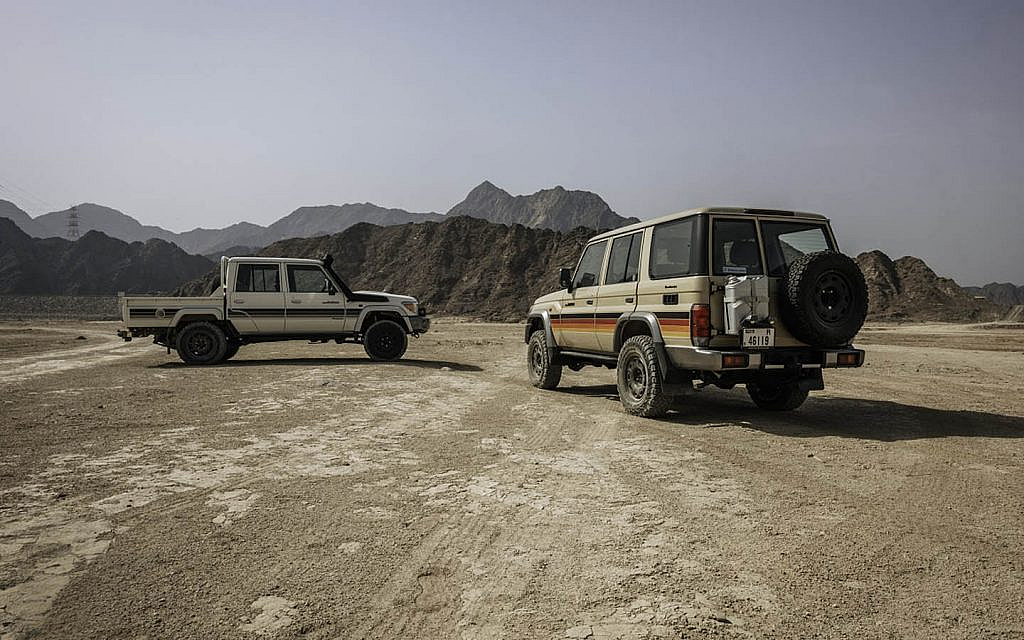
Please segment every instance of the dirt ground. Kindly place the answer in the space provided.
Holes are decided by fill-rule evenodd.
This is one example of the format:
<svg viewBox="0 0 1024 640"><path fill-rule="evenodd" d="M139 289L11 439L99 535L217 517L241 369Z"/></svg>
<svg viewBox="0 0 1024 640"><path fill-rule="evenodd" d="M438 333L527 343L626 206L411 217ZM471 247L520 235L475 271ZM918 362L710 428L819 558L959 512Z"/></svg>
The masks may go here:
<svg viewBox="0 0 1024 640"><path fill-rule="evenodd" d="M357 346L288 343L243 347L235 361L211 368L190 368L146 341L120 343L113 323L15 323L0 324L0 635L4 638L1022 638L1024 626L1024 329L943 325L871 326L860 337L869 359L862 370L826 372L826 387L792 415L756 411L742 391L701 390L663 421L625 416L617 400L612 372L592 368L566 375L557 391L534 390L527 381L520 326L446 321L410 346L406 361L372 364Z"/></svg>

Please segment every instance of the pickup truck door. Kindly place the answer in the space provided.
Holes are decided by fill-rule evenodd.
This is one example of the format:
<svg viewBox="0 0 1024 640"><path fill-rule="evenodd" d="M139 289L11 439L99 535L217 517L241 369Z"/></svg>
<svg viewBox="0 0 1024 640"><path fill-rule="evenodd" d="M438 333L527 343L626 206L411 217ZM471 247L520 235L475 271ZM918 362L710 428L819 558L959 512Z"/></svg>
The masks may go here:
<svg viewBox="0 0 1024 640"><path fill-rule="evenodd" d="M282 287L281 267L279 263L254 263L237 263L232 286L228 292L228 318L239 332L245 334L268 334L283 333L285 324L285 295Z"/></svg>
<svg viewBox="0 0 1024 640"><path fill-rule="evenodd" d="M288 264L286 278L287 290L286 301L287 315L285 323L285 332L291 334L340 334L346 331L346 301L344 295L335 288L330 279L320 266L307 264Z"/></svg>

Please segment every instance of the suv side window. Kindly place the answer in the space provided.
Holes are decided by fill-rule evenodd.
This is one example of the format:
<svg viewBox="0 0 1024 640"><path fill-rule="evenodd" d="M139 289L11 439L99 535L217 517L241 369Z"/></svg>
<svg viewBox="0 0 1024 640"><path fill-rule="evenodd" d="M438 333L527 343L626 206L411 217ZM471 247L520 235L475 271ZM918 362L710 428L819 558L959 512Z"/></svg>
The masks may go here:
<svg viewBox="0 0 1024 640"><path fill-rule="evenodd" d="M713 269L715 275L757 275L763 273L756 227L754 220L739 220L717 219L713 221Z"/></svg>
<svg viewBox="0 0 1024 640"><path fill-rule="evenodd" d="M639 258L642 233L639 232L613 239L608 267L605 277L604 284L612 284L637 281L637 274L639 266Z"/></svg>
<svg viewBox="0 0 1024 640"><path fill-rule="evenodd" d="M607 241L604 241L588 246L584 252L576 271L573 284L575 288L593 286L597 285L603 263Z"/></svg>
<svg viewBox="0 0 1024 640"><path fill-rule="evenodd" d="M289 291L296 293L324 293L328 292L328 282L326 274L320 267L308 265L291 265L287 266L288 276Z"/></svg>
<svg viewBox="0 0 1024 640"><path fill-rule="evenodd" d="M699 217L691 217L659 224L654 227L652 236L649 274L652 279L659 279L701 274L706 270L701 264L700 256L705 254L698 249L701 243Z"/></svg>
<svg viewBox="0 0 1024 640"><path fill-rule="evenodd" d="M238 264L234 291L245 292L280 292L279 269L278 264Z"/></svg>

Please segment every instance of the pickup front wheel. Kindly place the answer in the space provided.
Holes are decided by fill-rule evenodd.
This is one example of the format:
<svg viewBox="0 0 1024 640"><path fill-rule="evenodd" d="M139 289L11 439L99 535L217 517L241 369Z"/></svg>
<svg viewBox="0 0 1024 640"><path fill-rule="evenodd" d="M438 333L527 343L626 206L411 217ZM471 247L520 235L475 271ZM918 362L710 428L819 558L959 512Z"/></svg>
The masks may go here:
<svg viewBox="0 0 1024 640"><path fill-rule="evenodd" d="M393 361L402 357L407 349L408 341L404 328L392 320L379 320L371 325L366 331L363 337L364 350L371 359L377 361Z"/></svg>
<svg viewBox="0 0 1024 640"><path fill-rule="evenodd" d="M228 346L225 334L218 326L208 322L194 322L189 324L177 334L176 349L181 360L190 365L204 365L215 364L224 359Z"/></svg>

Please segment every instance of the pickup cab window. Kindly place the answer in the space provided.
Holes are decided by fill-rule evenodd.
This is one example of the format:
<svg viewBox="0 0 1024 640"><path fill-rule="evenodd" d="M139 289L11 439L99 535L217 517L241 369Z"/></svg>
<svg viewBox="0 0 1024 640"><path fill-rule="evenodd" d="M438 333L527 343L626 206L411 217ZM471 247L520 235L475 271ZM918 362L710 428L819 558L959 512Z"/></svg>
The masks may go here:
<svg viewBox="0 0 1024 640"><path fill-rule="evenodd" d="M235 285L235 292L280 292L279 268L277 264L238 264Z"/></svg>
<svg viewBox="0 0 1024 640"><path fill-rule="evenodd" d="M289 291L293 293L325 293L329 292L330 286L326 275L322 269L316 266L304 265L291 265L287 266Z"/></svg>

